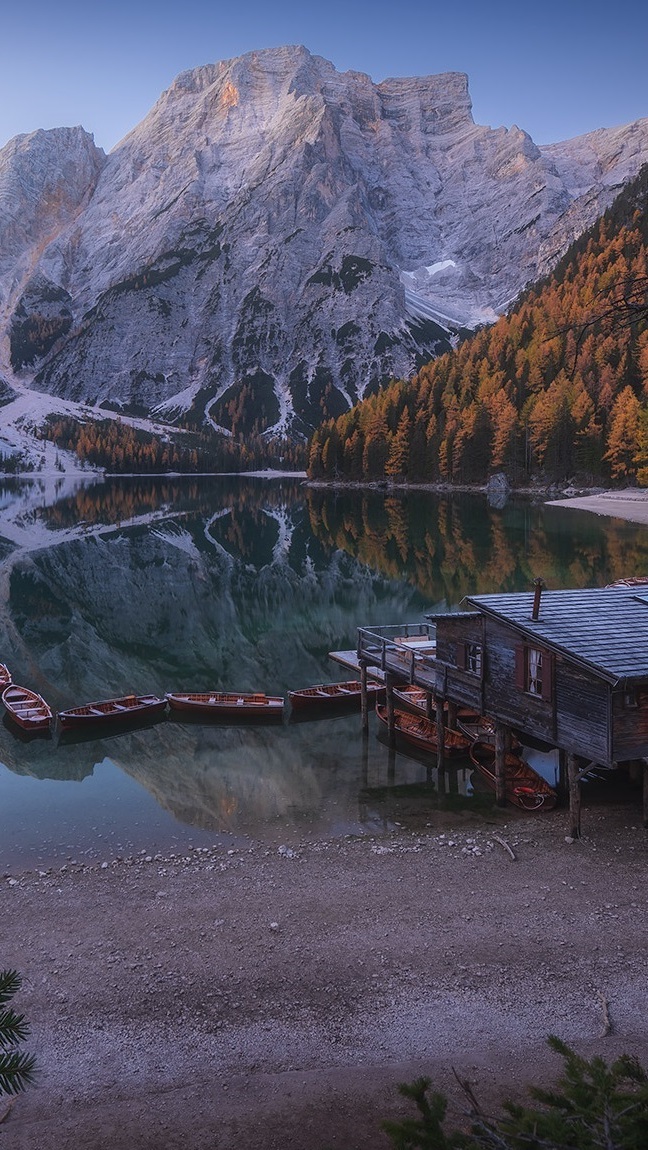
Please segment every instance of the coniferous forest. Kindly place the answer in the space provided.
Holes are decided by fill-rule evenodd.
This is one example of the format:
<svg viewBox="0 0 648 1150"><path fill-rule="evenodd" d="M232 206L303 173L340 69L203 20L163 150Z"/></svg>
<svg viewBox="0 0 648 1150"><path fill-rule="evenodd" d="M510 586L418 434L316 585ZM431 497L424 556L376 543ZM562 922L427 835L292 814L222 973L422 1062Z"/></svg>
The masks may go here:
<svg viewBox="0 0 648 1150"><path fill-rule="evenodd" d="M549 277L525 291L508 315L465 340L459 347L425 366L410 381L398 381L317 430L310 444L309 473L312 478L356 480L387 480L463 485L484 483L494 472L504 472L513 485L566 482L648 485L648 170L646 166L634 182L628 184L599 222L574 243Z"/></svg>
<svg viewBox="0 0 648 1150"><path fill-rule="evenodd" d="M169 435L163 438L116 419L81 421L72 417L50 416L37 435L52 442L59 448L74 452L79 459L114 474L135 473L139 474L235 472L243 472L265 467L275 467L294 470L303 469L306 459L306 449L303 443L296 443L284 437L270 437L255 433L244 439L226 438L209 431L186 433L170 430Z"/></svg>

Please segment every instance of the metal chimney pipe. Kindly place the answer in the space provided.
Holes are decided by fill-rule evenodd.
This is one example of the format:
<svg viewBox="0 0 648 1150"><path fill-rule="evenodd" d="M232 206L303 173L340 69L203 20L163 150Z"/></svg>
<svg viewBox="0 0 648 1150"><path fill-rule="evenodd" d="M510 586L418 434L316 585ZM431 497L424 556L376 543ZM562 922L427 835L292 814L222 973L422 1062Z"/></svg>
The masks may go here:
<svg viewBox="0 0 648 1150"><path fill-rule="evenodd" d="M539 617L540 602L542 591L545 586L544 581L540 578L536 578L534 581L535 592L532 613L532 620L536 621Z"/></svg>

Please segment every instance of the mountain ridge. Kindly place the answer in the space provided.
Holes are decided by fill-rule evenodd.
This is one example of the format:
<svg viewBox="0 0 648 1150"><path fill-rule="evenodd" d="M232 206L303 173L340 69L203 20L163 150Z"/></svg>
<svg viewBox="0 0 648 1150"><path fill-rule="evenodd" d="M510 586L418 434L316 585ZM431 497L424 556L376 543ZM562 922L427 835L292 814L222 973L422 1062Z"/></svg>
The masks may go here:
<svg viewBox="0 0 648 1150"><path fill-rule="evenodd" d="M200 426L243 437L257 432L302 434L452 345L458 330L494 321L525 286L559 259L569 241L588 227L648 156L648 120L539 148L521 127L487 129L474 123L466 74L374 81L360 72L338 73L331 63L299 46L265 50L181 73L144 118L106 157L83 129L56 129L47 155L40 134L19 138L21 162L30 172L32 200L16 178L16 141L0 150L0 211L12 187L17 215L24 200L32 204L33 230L22 233L0 213L0 374L63 399ZM48 202L51 181L71 192Z"/></svg>
<svg viewBox="0 0 648 1150"><path fill-rule="evenodd" d="M515 487L602 483L648 485L648 163L592 227L574 241L549 274L522 293L514 307L494 325L475 334L456 349L424 367L408 381L390 384L378 395L317 429L310 442L310 476L326 478L480 485L499 472Z"/></svg>

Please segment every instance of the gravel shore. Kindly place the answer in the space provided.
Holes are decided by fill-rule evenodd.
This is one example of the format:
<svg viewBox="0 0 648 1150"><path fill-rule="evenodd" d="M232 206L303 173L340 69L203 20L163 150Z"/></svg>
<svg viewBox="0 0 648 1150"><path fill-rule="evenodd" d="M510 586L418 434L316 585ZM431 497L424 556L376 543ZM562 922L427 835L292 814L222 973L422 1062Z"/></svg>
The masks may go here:
<svg viewBox="0 0 648 1150"><path fill-rule="evenodd" d="M548 501L548 505L569 507L573 509L590 511L595 514L614 517L641 524L648 525L648 489L631 488L618 491L607 491L589 495L583 495Z"/></svg>
<svg viewBox="0 0 648 1150"><path fill-rule="evenodd" d="M2 879L2 965L19 969L25 981L15 1006L26 1013L39 1066L38 1084L16 1100L0 1130L0 1145L12 1150L246 1150L386 1149L380 1120L408 1110L395 1087L424 1072L451 1097L451 1116L461 1122L463 1098L452 1071L470 1080L477 1095L494 1106L506 1093L523 1093L530 1079L554 1080L562 1066L545 1041L554 1032L587 1056L633 1052L647 1065L645 954L647 840L638 803L585 809L582 841L568 842L564 809L540 816L457 816L452 830L424 822L383 837L248 843L244 846L195 849L182 857L141 855L88 867L72 862L57 871L6 874ZM613 1030L604 1036L606 1010Z"/></svg>

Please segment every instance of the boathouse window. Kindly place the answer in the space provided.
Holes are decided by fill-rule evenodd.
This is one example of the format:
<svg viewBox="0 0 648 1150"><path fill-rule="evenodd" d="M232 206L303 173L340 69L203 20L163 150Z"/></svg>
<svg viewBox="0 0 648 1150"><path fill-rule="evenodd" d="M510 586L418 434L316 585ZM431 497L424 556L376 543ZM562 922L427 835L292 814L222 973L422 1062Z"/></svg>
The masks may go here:
<svg viewBox="0 0 648 1150"><path fill-rule="evenodd" d="M516 683L522 690L546 700L551 700L552 694L552 658L549 653L538 648L528 647L521 647L516 649Z"/></svg>
<svg viewBox="0 0 648 1150"><path fill-rule="evenodd" d="M480 675L482 668L482 650L479 645L472 643L466 643L466 670L475 675Z"/></svg>
<svg viewBox="0 0 648 1150"><path fill-rule="evenodd" d="M482 647L478 644L470 642L462 642L457 645L456 659L457 667L462 670L465 670L472 674L481 676L483 665L483 658Z"/></svg>

